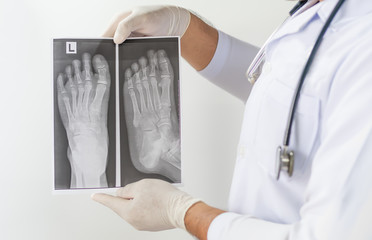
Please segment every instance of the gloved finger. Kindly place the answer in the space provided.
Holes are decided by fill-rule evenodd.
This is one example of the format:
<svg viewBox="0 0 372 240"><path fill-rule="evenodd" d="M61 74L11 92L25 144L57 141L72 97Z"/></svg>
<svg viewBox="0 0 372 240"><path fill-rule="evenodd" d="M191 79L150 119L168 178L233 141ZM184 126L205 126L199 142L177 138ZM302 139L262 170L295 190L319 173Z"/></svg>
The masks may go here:
<svg viewBox="0 0 372 240"><path fill-rule="evenodd" d="M127 205L128 200L126 200L123 198L110 195L101 193L95 193L97 194L93 194L91 197L94 201L98 202L111 209L119 215L121 215L120 213L124 211Z"/></svg>
<svg viewBox="0 0 372 240"><path fill-rule="evenodd" d="M125 39L129 37L131 33L137 30L138 30L139 26L143 21L142 17L134 14L130 15L121 21L118 25L115 32L114 37L114 41L116 44L120 44L125 41Z"/></svg>
<svg viewBox="0 0 372 240"><path fill-rule="evenodd" d="M133 11L126 11L128 12L124 12L117 15L113 18L112 19L108 27L102 35L102 37L113 37L117 28L119 23L124 19L128 17L132 12Z"/></svg>
<svg viewBox="0 0 372 240"><path fill-rule="evenodd" d="M135 194L135 189L136 183L130 183L132 184L128 184L124 187L118 189L116 193L117 195L118 196L125 199L133 199Z"/></svg>

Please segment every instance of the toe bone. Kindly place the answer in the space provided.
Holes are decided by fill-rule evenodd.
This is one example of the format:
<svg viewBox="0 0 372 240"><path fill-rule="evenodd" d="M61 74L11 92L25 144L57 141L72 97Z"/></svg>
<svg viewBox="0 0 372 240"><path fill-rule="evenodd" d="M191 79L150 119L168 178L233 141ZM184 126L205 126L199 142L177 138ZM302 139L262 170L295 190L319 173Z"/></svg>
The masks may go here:
<svg viewBox="0 0 372 240"><path fill-rule="evenodd" d="M83 62L85 74L85 79L86 81L90 81L92 80L91 71L91 57L89 53L84 53L82 57L83 58Z"/></svg>
<svg viewBox="0 0 372 240"><path fill-rule="evenodd" d="M127 80L128 84L128 89L133 89L132 74L132 72L130 68L127 68L125 72L125 79Z"/></svg>
<svg viewBox="0 0 372 240"><path fill-rule="evenodd" d="M166 54L164 50L159 50L158 52L158 56L159 60L160 68L162 76L169 76L170 74L170 72L167 59L166 56Z"/></svg>
<svg viewBox="0 0 372 240"><path fill-rule="evenodd" d="M150 71L149 76L150 76L154 77L156 74L156 69L158 66L157 60L156 58L155 51L153 50L149 50L147 54L150 62Z"/></svg>
<svg viewBox="0 0 372 240"><path fill-rule="evenodd" d="M100 55L96 55L93 60L98 73L98 84L103 84L107 85L108 84L107 77L107 67L104 61L103 60L103 56Z"/></svg>
<svg viewBox="0 0 372 240"><path fill-rule="evenodd" d="M68 82L70 86L70 87L74 87L74 84L72 74L72 69L70 65L68 65L65 69L66 76L68 80Z"/></svg>
<svg viewBox="0 0 372 240"><path fill-rule="evenodd" d="M141 83L138 70L139 70L139 67L137 63L133 63L131 67L134 72L135 72L134 74L135 82L138 86L139 83L140 85Z"/></svg>
<svg viewBox="0 0 372 240"><path fill-rule="evenodd" d="M147 80L147 72L146 74L147 68L146 69L147 65L147 59L145 57L141 57L139 60L139 63L141 67L142 72L142 76L143 80Z"/></svg>
<svg viewBox="0 0 372 240"><path fill-rule="evenodd" d="M63 74L60 73L57 78L57 85L58 89L62 94L66 93L66 90L64 85Z"/></svg>
<svg viewBox="0 0 372 240"><path fill-rule="evenodd" d="M72 64L73 62L73 65L75 74L75 78L78 85L79 83L79 85L83 83L81 75L80 67L81 69L81 62L78 60L73 60Z"/></svg>

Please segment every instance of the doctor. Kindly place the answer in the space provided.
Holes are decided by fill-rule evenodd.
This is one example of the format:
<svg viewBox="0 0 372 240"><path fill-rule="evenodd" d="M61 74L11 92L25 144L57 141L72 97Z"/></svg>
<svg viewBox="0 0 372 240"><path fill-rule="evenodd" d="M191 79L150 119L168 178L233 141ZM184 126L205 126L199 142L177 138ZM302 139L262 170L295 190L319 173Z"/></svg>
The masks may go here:
<svg viewBox="0 0 372 240"><path fill-rule="evenodd" d="M372 0L346 0L336 15L327 31L303 84L295 112L288 148L295 153L293 176L282 170L278 181L275 165L277 157L277 147L282 145L292 99L306 62L322 28L339 0L308 1L282 25L264 48L265 58L260 76L253 85L245 77L245 72L259 49L215 29L184 9L172 6L162 7L142 7L117 15L104 36L114 36L115 43L120 43L130 36L181 35L182 56L203 76L245 102L246 106L237 155L236 165L231 189L228 212L211 207L161 180L144 180L129 185L117 191L117 196L94 194L93 199L109 207L139 230L157 231L176 227L183 228L200 239L218 240L227 239L372 239L372 231L369 225L372 219L372 32Z"/></svg>

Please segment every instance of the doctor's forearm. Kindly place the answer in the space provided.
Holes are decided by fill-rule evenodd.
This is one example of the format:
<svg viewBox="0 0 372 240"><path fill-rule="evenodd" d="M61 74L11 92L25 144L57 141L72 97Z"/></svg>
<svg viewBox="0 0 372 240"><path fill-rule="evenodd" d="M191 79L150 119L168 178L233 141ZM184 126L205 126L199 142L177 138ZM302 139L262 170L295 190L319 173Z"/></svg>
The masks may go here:
<svg viewBox="0 0 372 240"><path fill-rule="evenodd" d="M199 202L190 207L186 214L184 219L186 228L190 233L196 237L201 240L207 240L207 236L209 227L211 223L217 216L221 214L226 211L211 207L206 204L202 202Z"/></svg>
<svg viewBox="0 0 372 240"><path fill-rule="evenodd" d="M191 16L190 23L186 31L181 39L181 53L183 57L187 60L192 67L199 71L205 68L209 63L213 57L217 47L218 39L218 31L214 28L210 26L194 15L190 12Z"/></svg>

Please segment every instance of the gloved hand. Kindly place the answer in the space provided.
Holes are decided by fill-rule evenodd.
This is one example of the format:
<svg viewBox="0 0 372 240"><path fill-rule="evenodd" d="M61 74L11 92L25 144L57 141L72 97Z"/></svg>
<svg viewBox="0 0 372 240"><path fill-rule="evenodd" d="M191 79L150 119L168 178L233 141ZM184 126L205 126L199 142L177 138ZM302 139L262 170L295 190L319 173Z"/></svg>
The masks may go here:
<svg viewBox="0 0 372 240"><path fill-rule="evenodd" d="M122 43L127 37L132 36L182 36L188 27L190 20L190 12L182 8L174 6L144 6L135 8L130 11L123 12L115 17L103 35L105 37L114 37L114 42L118 44Z"/></svg>
<svg viewBox="0 0 372 240"><path fill-rule="evenodd" d="M117 196L113 196L100 193L92 195L92 199L110 208L125 220L138 230L157 231L171 229L176 227L181 228L186 230L184 220L185 214L190 207L199 201L186 193L177 189L169 183L158 179L145 179L135 183L129 184L123 188L118 189Z"/></svg>

